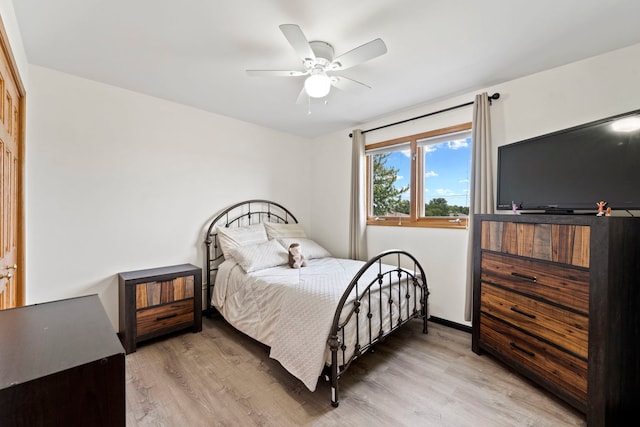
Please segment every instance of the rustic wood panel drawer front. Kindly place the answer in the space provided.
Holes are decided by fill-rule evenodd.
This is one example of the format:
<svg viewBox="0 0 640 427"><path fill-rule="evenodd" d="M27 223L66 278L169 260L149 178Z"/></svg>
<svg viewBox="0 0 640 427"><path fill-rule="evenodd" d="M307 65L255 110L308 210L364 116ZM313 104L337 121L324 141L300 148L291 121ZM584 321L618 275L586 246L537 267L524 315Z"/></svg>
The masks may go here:
<svg viewBox="0 0 640 427"><path fill-rule="evenodd" d="M137 337L139 341L143 340L147 336L155 333L159 331L165 331L171 328L184 328L193 325L194 317L194 308L192 299L137 311L136 315L137 325Z"/></svg>
<svg viewBox="0 0 640 427"><path fill-rule="evenodd" d="M526 257L585 267L589 267L590 248L589 244L590 236L590 231L588 226L530 223L518 223L491 221L487 221L483 227L481 249L486 249Z"/></svg>
<svg viewBox="0 0 640 427"><path fill-rule="evenodd" d="M194 332L199 332L202 328L201 324L202 308L201 269L190 264L127 272L119 274L120 294L120 335L127 353L135 351L137 343L175 331L191 327Z"/></svg>
<svg viewBox="0 0 640 427"><path fill-rule="evenodd" d="M478 354L487 352L584 413L589 427L626 425L626 419L634 419L640 402L640 341L637 337L640 325L640 218L618 216L525 214L521 215L487 215L474 215L473 232L473 301L472 350Z"/></svg>
<svg viewBox="0 0 640 427"><path fill-rule="evenodd" d="M489 316L481 315L481 324L487 327L482 328L481 337L500 354L532 372L537 380L546 382L556 387L557 391L562 391L569 394L580 402L586 402L587 396L587 361L566 353L559 349L513 328L508 325ZM583 406L581 407L583 411L587 408Z"/></svg>
<svg viewBox="0 0 640 427"><path fill-rule="evenodd" d="M192 299L194 296L194 276L186 276L182 277L178 277L172 280L163 282L153 282L136 284L136 308L139 309L168 303L184 299Z"/></svg>
<svg viewBox="0 0 640 427"><path fill-rule="evenodd" d="M502 255L489 252L482 252L481 281L508 287L515 291L528 294L534 297L554 302L583 313L588 313L589 299L589 271L555 264L545 263L533 260Z"/></svg>
<svg viewBox="0 0 640 427"><path fill-rule="evenodd" d="M527 332L533 334L583 358L586 360L588 353L587 339L588 335L588 319L586 315L582 315L496 287L489 285L483 285L481 293L481 307L482 313L486 313L498 318Z"/></svg>

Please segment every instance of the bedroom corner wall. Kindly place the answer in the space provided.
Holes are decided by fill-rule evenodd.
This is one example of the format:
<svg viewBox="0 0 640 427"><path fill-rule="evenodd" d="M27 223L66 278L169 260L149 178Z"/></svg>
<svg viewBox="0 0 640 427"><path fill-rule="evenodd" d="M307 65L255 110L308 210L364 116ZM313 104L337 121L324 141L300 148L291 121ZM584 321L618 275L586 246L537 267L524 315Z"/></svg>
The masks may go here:
<svg viewBox="0 0 640 427"><path fill-rule="evenodd" d="M289 207L303 224L310 215L309 170L311 159L309 140L33 65L29 69L31 82L27 114L27 267L28 271L27 304L98 293L114 326L118 327L117 272L186 263L204 266L204 231L215 213L232 203L251 198L273 199Z"/></svg>
<svg viewBox="0 0 640 427"><path fill-rule="evenodd" d="M497 146L502 145L640 108L640 43L632 46L501 84L478 89L440 102L416 107L385 118L356 126L364 130L428 113L474 100L475 94L500 92L501 97L491 108L494 163L494 178L496 173ZM369 255L391 248L404 248L415 254L424 266L431 291L429 307L431 315L464 325L470 325L464 318L464 298L465 294L467 231L389 227L369 227L367 233ZM313 143L314 155L311 192L319 196L311 200L312 228L319 241L335 254L346 256L348 252L351 141L348 135L352 128L315 139ZM386 129L384 135L374 132L367 135L367 143L404 136L440 127L441 122L453 117L438 115L437 120L425 119Z"/></svg>

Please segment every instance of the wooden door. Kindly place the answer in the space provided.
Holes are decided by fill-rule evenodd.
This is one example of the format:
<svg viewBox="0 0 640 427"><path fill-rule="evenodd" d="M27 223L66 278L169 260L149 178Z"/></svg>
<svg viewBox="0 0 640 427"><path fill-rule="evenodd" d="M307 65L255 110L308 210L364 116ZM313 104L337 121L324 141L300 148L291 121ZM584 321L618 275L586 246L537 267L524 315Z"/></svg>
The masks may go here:
<svg viewBox="0 0 640 427"><path fill-rule="evenodd" d="M0 20L0 145L0 309L16 307L24 304L24 283L23 196L23 159L24 145L23 140L24 130L25 92L8 41L4 26Z"/></svg>

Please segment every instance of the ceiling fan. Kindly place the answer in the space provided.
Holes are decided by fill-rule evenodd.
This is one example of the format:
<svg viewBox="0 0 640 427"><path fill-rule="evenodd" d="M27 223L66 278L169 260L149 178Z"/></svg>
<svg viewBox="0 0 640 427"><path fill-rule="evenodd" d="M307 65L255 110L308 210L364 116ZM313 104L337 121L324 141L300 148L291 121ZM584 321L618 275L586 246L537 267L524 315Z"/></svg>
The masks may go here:
<svg viewBox="0 0 640 427"><path fill-rule="evenodd" d="M299 57L302 59L304 70L245 70L249 76L264 76L293 77L308 76L305 80L304 86L298 97L297 102L301 103L306 95L315 98L321 98L328 95L332 86L345 91L354 91L370 89L370 86L347 77L335 74L333 72L344 70L385 54L387 50L385 43L379 38L373 40L334 58L334 48L329 43L322 41L308 41L306 37L298 25L292 24L285 24L278 26Z"/></svg>

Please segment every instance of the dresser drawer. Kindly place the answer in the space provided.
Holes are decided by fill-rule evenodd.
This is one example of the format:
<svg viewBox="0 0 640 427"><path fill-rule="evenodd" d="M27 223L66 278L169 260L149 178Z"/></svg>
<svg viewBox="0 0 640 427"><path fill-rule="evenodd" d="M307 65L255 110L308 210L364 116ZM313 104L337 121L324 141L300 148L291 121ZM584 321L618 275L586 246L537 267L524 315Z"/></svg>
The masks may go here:
<svg viewBox="0 0 640 427"><path fill-rule="evenodd" d="M517 258L489 252L482 252L481 267L481 281L499 285L539 298L554 302L578 311L587 314L589 309L589 272L586 270L536 261L528 259Z"/></svg>
<svg viewBox="0 0 640 427"><path fill-rule="evenodd" d="M511 360L540 377L540 378L572 396L586 406L587 392L587 365L586 361L519 331L502 322L484 314L480 314L480 341L482 346L491 348L507 360Z"/></svg>
<svg viewBox="0 0 640 427"><path fill-rule="evenodd" d="M589 267L590 257L590 227L582 225L560 224L508 222L498 221L482 221L481 248L518 256L544 260L583 267Z"/></svg>
<svg viewBox="0 0 640 427"><path fill-rule="evenodd" d="M552 342L565 349L586 359L588 355L588 320L587 316L579 314L496 287L483 283L481 294L481 311L492 315L504 321L535 335Z"/></svg>
<svg viewBox="0 0 640 427"><path fill-rule="evenodd" d="M138 339L143 339L147 336L159 331L165 332L175 328L176 329L193 325L194 319L194 304L193 299L189 299L173 303L137 311L136 318L137 335Z"/></svg>

